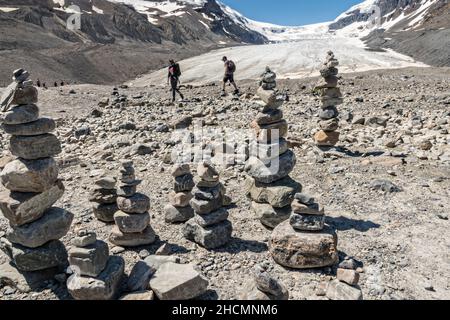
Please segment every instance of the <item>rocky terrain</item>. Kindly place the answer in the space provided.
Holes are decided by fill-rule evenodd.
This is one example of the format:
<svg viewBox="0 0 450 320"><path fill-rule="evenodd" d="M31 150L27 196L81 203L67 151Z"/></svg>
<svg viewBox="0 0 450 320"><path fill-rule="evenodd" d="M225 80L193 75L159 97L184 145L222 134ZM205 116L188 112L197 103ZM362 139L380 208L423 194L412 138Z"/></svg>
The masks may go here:
<svg viewBox="0 0 450 320"><path fill-rule="evenodd" d="M339 106L340 132L339 149L325 154L314 146L313 135L317 129L320 100L313 90L319 78L308 78L278 81L278 89L287 94L289 98L282 107L289 129L290 146L297 157L297 164L290 177L302 184L306 193L313 194L326 209L326 223L337 230L340 261L351 256L356 262L364 299L450 299L450 288L447 279L450 272L448 250L450 245L448 232L450 176L450 70L446 68L407 68L394 70L380 70L340 75L339 86L344 95L344 104ZM42 115L54 117L57 124L56 135L63 143L63 153L56 157L66 190L57 206L73 213L75 217L70 232L61 240L70 247L80 227L95 231L98 239L107 241L114 224L105 224L95 219L88 199L94 182L106 172L117 177L121 158L133 159L137 177L143 181L138 190L151 198L151 224L157 236L156 243L128 250L109 243L110 254L124 258L126 275L137 262L153 254L166 242L169 246L169 252L184 262L192 262L209 281L209 290L200 299L237 299L255 264L268 262L267 270L286 287L292 299L322 300L321 283L336 276L336 267L301 271L285 269L274 262L267 251L271 230L265 228L250 209L251 203L242 190L246 176L242 163L221 169L220 177L234 203L228 210L233 229L232 240L223 248L209 251L185 239L182 232L183 226L167 224L164 220L164 208L168 203L168 195L173 187L173 178L170 173L172 151L180 147L187 133L178 134L174 128L198 127L198 121L210 130L230 130L235 133L246 133L259 110L253 98L258 84L253 81L240 81L243 96L237 98L232 96L220 97L220 85L216 83L200 86L183 86L187 101L174 105L170 103L169 88L164 86L131 87L122 86L113 91L113 86L95 85L74 85L39 91L39 104ZM66 284L67 275L63 272L44 282L33 292L23 292L13 285L13 280L0 269L0 300L25 299L37 300L70 299ZM2 129L0 134L1 168L12 159L7 151L8 139ZM8 225L7 219L0 220L0 238L5 235ZM8 260L0 253L0 265ZM126 291L126 277L121 286ZM211 138L203 137L206 146Z"/></svg>

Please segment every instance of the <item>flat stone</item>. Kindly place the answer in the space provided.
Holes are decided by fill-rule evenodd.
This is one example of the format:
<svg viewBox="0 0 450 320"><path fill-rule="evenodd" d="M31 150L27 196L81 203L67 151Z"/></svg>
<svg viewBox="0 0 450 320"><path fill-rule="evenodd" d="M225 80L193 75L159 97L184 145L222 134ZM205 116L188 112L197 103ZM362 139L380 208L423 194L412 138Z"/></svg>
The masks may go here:
<svg viewBox="0 0 450 320"><path fill-rule="evenodd" d="M216 187L220 185L220 181L219 180L215 181L206 181L199 179L201 178L196 178L195 185L199 188L212 188Z"/></svg>
<svg viewBox="0 0 450 320"><path fill-rule="evenodd" d="M293 213L290 218L290 222L292 226L295 230L302 231L321 231L324 227L325 220L325 216L300 214Z"/></svg>
<svg viewBox="0 0 450 320"><path fill-rule="evenodd" d="M67 252L63 243L57 240L51 241L38 248L28 248L20 245L14 244L3 238L1 241L1 249L8 255L11 260L19 270L27 272L43 270L55 267L63 266L67 264Z"/></svg>
<svg viewBox="0 0 450 320"><path fill-rule="evenodd" d="M210 163L206 161L201 161L203 162L200 162L197 168L197 174L201 180L209 182L215 182L219 181L219 174L215 167Z"/></svg>
<svg viewBox="0 0 450 320"><path fill-rule="evenodd" d="M241 293L238 300L255 301L280 301L289 299L289 294L288 290L284 287L282 295L276 296L264 292L258 289L256 282L252 279L246 281L244 285Z"/></svg>
<svg viewBox="0 0 450 320"><path fill-rule="evenodd" d="M314 205L315 203L315 198L307 194L303 193L296 193L294 197L299 203L307 205Z"/></svg>
<svg viewBox="0 0 450 320"><path fill-rule="evenodd" d="M124 273L125 264L123 258L117 256L109 257L106 267L100 275L96 278L80 276L75 273L67 280L67 288L71 296L76 300L111 300L117 298Z"/></svg>
<svg viewBox="0 0 450 320"><path fill-rule="evenodd" d="M12 125L28 123L38 120L39 116L39 108L33 104L28 105L22 105L13 107L2 115L3 123L8 125Z"/></svg>
<svg viewBox="0 0 450 320"><path fill-rule="evenodd" d="M150 286L160 301L161 300L189 300L197 297L205 293L208 287L208 280L207 280L197 272L191 264L177 264L169 262L170 263L163 264L156 272L150 281Z"/></svg>
<svg viewBox="0 0 450 320"><path fill-rule="evenodd" d="M226 220L228 219L229 215L228 211L224 208L220 208L219 210L211 212L211 213L204 215L197 215L193 218L194 222L198 224L203 227L208 227L216 224Z"/></svg>
<svg viewBox="0 0 450 320"><path fill-rule="evenodd" d="M359 273L354 270L348 269L338 268L337 271L337 279L350 285L354 286L358 284L360 277Z"/></svg>
<svg viewBox="0 0 450 320"><path fill-rule="evenodd" d="M111 190L115 190L117 181L116 180L114 177L101 177L101 178L95 181L96 188L97 187L102 189Z"/></svg>
<svg viewBox="0 0 450 320"><path fill-rule="evenodd" d="M278 94L275 90L264 90L263 88L259 87L257 91L257 94L264 103L267 111L267 108L277 109L278 108L283 104L284 100Z"/></svg>
<svg viewBox="0 0 450 320"><path fill-rule="evenodd" d="M118 197L115 189L93 189L91 193L89 199L90 202L94 202L102 204L112 204L116 203Z"/></svg>
<svg viewBox="0 0 450 320"><path fill-rule="evenodd" d="M340 133L338 132L326 132L322 130L315 134L314 139L315 141L318 146L335 146L339 141Z"/></svg>
<svg viewBox="0 0 450 320"><path fill-rule="evenodd" d="M69 230L74 217L72 213L63 209L53 207L46 212L41 218L37 220L19 227L9 228L6 233L6 238L12 243L21 245L30 248L37 248L52 240L59 240L67 234Z"/></svg>
<svg viewBox="0 0 450 320"><path fill-rule="evenodd" d="M277 280L270 275L265 265L258 265L253 268L254 279L257 289L269 295L274 297L278 300L287 300L289 295L287 289Z"/></svg>
<svg viewBox="0 0 450 320"><path fill-rule="evenodd" d="M245 166L245 170L247 173L249 175L259 182L268 184L273 183L288 176L294 168L296 164L296 157L294 153L290 149L278 158L274 159L269 162L264 162L259 159L255 157L250 157Z"/></svg>
<svg viewBox="0 0 450 320"><path fill-rule="evenodd" d="M281 110L277 109L271 109L264 113L263 112L259 112L256 117L254 121L259 125L265 125L275 123L281 121L283 118L283 113Z"/></svg>
<svg viewBox="0 0 450 320"><path fill-rule="evenodd" d="M338 77L334 76L330 76L325 78L320 78L319 82L316 84L315 88L319 89L326 88L333 88L337 87L338 83Z"/></svg>
<svg viewBox="0 0 450 320"><path fill-rule="evenodd" d="M186 175L176 177L174 182L174 186L173 188L175 192L182 192L191 191L194 187L195 185L192 174L188 174Z"/></svg>
<svg viewBox="0 0 450 320"><path fill-rule="evenodd" d="M263 203L259 203L252 201L252 206L251 204L252 209L255 213L256 218L265 226L272 229L282 222L290 218L291 212L291 207L287 206L283 208L275 208L268 204Z"/></svg>
<svg viewBox="0 0 450 320"><path fill-rule="evenodd" d="M77 247L73 247L68 251L70 267L72 271L81 276L86 276L97 277L105 268L107 264L109 257L109 249L107 244L103 241L97 240L94 244L81 248Z"/></svg>
<svg viewBox="0 0 450 320"><path fill-rule="evenodd" d="M324 131L336 131L339 127L339 122L337 118L332 118L334 119L327 120L323 120L319 121L319 127Z"/></svg>
<svg viewBox="0 0 450 320"><path fill-rule="evenodd" d="M291 205L294 213L298 214L302 214L313 215L322 216L325 214L324 209L323 207L316 203L314 203L306 205L301 203L298 199L294 199L294 200Z"/></svg>
<svg viewBox="0 0 450 320"><path fill-rule="evenodd" d="M138 193L130 197L127 198L123 197L118 197L117 200L117 204L119 209L127 213L134 214L132 213L139 214L147 213L150 208L150 201L149 197L143 194Z"/></svg>
<svg viewBox="0 0 450 320"><path fill-rule="evenodd" d="M254 120L251 124L251 126L254 130L256 135L256 140L261 143L269 144L274 141L277 141L287 136L288 132L288 125L285 119L281 121L269 124L261 125L257 124Z"/></svg>
<svg viewBox="0 0 450 320"><path fill-rule="evenodd" d="M9 263L5 263L0 265L0 287L9 286L17 289L19 292L26 293L33 291L38 291L42 286L45 281L53 280L55 275L58 273L58 268L52 268L44 270L33 272L23 272L19 271L16 267Z"/></svg>
<svg viewBox="0 0 450 320"><path fill-rule="evenodd" d="M195 198L201 200L205 200L207 201L217 199L225 196L226 190L222 183L220 183L216 186L211 188L206 188L200 187L198 186L193 189L192 192Z"/></svg>
<svg viewBox="0 0 450 320"><path fill-rule="evenodd" d="M267 144L261 143L254 141L250 143L249 148L249 153L251 157L255 157L259 159L264 162L277 158L289 150L289 147L286 139L282 138L281 139L272 143Z"/></svg>
<svg viewBox="0 0 450 320"><path fill-rule="evenodd" d="M170 223L181 223L185 222L194 217L194 211L192 207L190 206L185 207L181 208L179 207L175 207L171 205L168 205L164 207L165 217L165 222Z"/></svg>
<svg viewBox="0 0 450 320"><path fill-rule="evenodd" d="M57 183L47 190L41 193L26 193L5 191L0 193L0 209L5 217L9 220L11 227L17 227L32 222L38 219L57 201L61 198L64 192L64 187L61 181L57 181Z"/></svg>
<svg viewBox="0 0 450 320"><path fill-rule="evenodd" d="M172 256L164 256L150 255L142 261L138 261L133 267L128 278L127 286L130 291L140 291L149 289L149 282L151 278L154 274L160 267L162 265L170 262L175 263L179 263L179 258Z"/></svg>
<svg viewBox="0 0 450 320"><path fill-rule="evenodd" d="M3 130L8 134L22 136L33 136L45 134L49 133L54 131L56 127L56 124L54 120L50 118L40 118L37 120L29 123L21 124L10 125L6 124L2 124Z"/></svg>
<svg viewBox="0 0 450 320"><path fill-rule="evenodd" d="M334 280L329 283L327 287L326 294L327 298L331 300L350 300L348 301L363 300L362 291L357 288L351 286L338 280Z"/></svg>
<svg viewBox="0 0 450 320"><path fill-rule="evenodd" d="M138 246L149 245L155 242L156 238L156 235L152 227L150 225L141 233L122 233L117 226L114 226L109 237L110 242L117 246L128 247L136 247Z"/></svg>
<svg viewBox="0 0 450 320"><path fill-rule="evenodd" d="M8 190L20 192L28 192L39 193L49 189L56 183L59 171L56 162L53 158L42 158L44 159L32 160L17 159L8 163L0 174L0 178L2 183Z"/></svg>
<svg viewBox="0 0 450 320"><path fill-rule="evenodd" d="M202 215L208 214L221 208L223 204L223 197L218 197L218 198L211 200L202 200L194 198L190 202L191 207L192 207L197 214Z"/></svg>
<svg viewBox="0 0 450 320"><path fill-rule="evenodd" d="M216 225L205 228L202 227L196 223L193 218L184 225L183 232L184 237L189 240L194 242L207 249L213 249L218 248L223 246L231 240L232 230L232 224L227 220Z"/></svg>
<svg viewBox="0 0 450 320"><path fill-rule="evenodd" d="M321 76L325 78L326 78L330 76L336 76L338 73L338 69L334 67L325 67L320 70L320 72Z"/></svg>
<svg viewBox="0 0 450 320"><path fill-rule="evenodd" d="M61 146L60 142L56 136L52 134L42 134L44 135L30 136L12 136L10 140L10 150L12 154L20 158L31 160L56 156L62 152Z"/></svg>
<svg viewBox="0 0 450 320"><path fill-rule="evenodd" d="M116 191L118 196L125 197L130 197L137 193L137 188L138 184L134 184L132 185L119 185Z"/></svg>
<svg viewBox="0 0 450 320"><path fill-rule="evenodd" d="M141 214L129 214L122 211L119 211L114 214L114 219L117 226L122 233L140 233L144 231L148 226L150 222L150 215L148 212Z"/></svg>
<svg viewBox="0 0 450 320"><path fill-rule="evenodd" d="M73 238L72 240L72 244L77 247L82 248L92 245L97 241L97 237L95 232L91 232L87 231L88 232L79 232L77 236L78 237Z"/></svg>
<svg viewBox="0 0 450 320"><path fill-rule="evenodd" d="M189 206L189 203L193 196L191 192L181 192L177 193L173 191L172 190L169 194L169 201L171 205L175 207L182 208Z"/></svg>
<svg viewBox="0 0 450 320"><path fill-rule="evenodd" d="M335 98L340 98L342 97L342 93L340 89L341 88L324 88L320 90L320 93L322 97Z"/></svg>
<svg viewBox="0 0 450 320"><path fill-rule="evenodd" d="M323 109L319 112L319 118L322 120L329 120L338 117L339 114L336 108L337 107L332 106L331 107L327 107Z"/></svg>
<svg viewBox="0 0 450 320"><path fill-rule="evenodd" d="M343 98L335 98L323 97L321 98L322 106L323 108L332 107L343 104L344 100Z"/></svg>
<svg viewBox="0 0 450 320"><path fill-rule="evenodd" d="M305 232L298 232L292 227L289 221L285 221L275 228L271 236L269 243L269 250L274 260L279 264L285 267L296 269L300 269L319 268L332 265L338 262L337 243L337 236L334 230L328 227L321 232L317 233Z"/></svg>
<svg viewBox="0 0 450 320"><path fill-rule="evenodd" d="M110 204L105 204L95 203L93 206L93 212L95 217L99 220L107 223L114 222L114 215L119 209L116 203Z"/></svg>
<svg viewBox="0 0 450 320"><path fill-rule="evenodd" d="M170 174L175 178L181 176L191 174L190 165L188 164L174 164L170 170Z"/></svg>
<svg viewBox="0 0 450 320"><path fill-rule="evenodd" d="M245 184L245 188L248 194L253 201L260 203L264 203L269 204L273 207L278 208L283 208L290 205L294 198L295 194L301 191L302 187L300 184L289 177L279 180L274 183L270 184L266 184L258 182L254 179L248 176Z"/></svg>
<svg viewBox="0 0 450 320"><path fill-rule="evenodd" d="M123 296L118 300L131 301L149 301L154 300L154 292L150 290L151 291L144 291L134 292Z"/></svg>

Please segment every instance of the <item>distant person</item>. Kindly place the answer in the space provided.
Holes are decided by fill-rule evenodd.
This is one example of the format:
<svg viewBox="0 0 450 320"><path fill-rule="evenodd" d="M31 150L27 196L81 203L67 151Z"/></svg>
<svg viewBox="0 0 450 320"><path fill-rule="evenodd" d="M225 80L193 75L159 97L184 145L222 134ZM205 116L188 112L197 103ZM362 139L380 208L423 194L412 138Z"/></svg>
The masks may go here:
<svg viewBox="0 0 450 320"><path fill-rule="evenodd" d="M183 101L184 100L184 96L183 95L180 91L178 85L180 83L181 69L178 63L177 63L172 59L168 61L170 63L168 71L168 85L170 82L172 94L172 102L175 102L176 98L176 94L178 91L178 93Z"/></svg>
<svg viewBox="0 0 450 320"><path fill-rule="evenodd" d="M37 79L37 84L36 82L37 86L38 87L40 88L41 87L41 83L39 79Z"/></svg>
<svg viewBox="0 0 450 320"><path fill-rule="evenodd" d="M226 85L228 82L232 84L233 85L235 89L234 94L239 94L239 90L234 80L234 74L236 70L236 66L234 62L230 60L229 61L225 55L222 59L224 63L225 68L225 72L223 80L223 86L222 95L226 95Z"/></svg>
<svg viewBox="0 0 450 320"><path fill-rule="evenodd" d="M64 86L65 85L64 81L61 81L60 86Z"/></svg>
<svg viewBox="0 0 450 320"><path fill-rule="evenodd" d="M44 89L48 89L47 88L45 81L42 85Z"/></svg>
<svg viewBox="0 0 450 320"><path fill-rule="evenodd" d="M54 87L58 87L58 83L55 81L54 83Z"/></svg>

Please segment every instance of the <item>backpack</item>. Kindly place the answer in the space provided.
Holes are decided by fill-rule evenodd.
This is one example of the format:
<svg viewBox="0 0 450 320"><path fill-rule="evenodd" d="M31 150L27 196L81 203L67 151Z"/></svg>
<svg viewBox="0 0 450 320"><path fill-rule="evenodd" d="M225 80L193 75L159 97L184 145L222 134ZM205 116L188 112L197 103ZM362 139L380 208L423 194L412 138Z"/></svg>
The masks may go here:
<svg viewBox="0 0 450 320"><path fill-rule="evenodd" d="M177 63L172 66L171 65L171 70L173 67L173 71L172 76L179 78L181 75L181 69L178 63Z"/></svg>
<svg viewBox="0 0 450 320"><path fill-rule="evenodd" d="M236 66L234 62L230 60L228 61L227 62L227 71L230 73L234 73L236 70Z"/></svg>

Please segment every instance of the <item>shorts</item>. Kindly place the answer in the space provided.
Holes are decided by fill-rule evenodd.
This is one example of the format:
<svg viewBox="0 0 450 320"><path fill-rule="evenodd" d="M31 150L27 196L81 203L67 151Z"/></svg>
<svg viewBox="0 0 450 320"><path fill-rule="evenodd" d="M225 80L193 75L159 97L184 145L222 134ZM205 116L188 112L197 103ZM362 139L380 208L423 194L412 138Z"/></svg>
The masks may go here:
<svg viewBox="0 0 450 320"><path fill-rule="evenodd" d="M230 83L234 83L234 75L232 74L226 74L223 79L224 84L225 83L230 82Z"/></svg>

